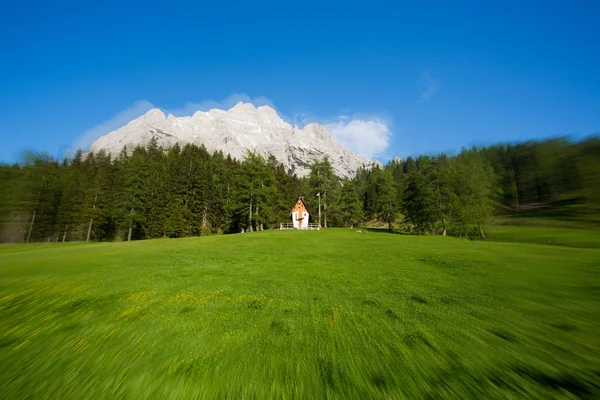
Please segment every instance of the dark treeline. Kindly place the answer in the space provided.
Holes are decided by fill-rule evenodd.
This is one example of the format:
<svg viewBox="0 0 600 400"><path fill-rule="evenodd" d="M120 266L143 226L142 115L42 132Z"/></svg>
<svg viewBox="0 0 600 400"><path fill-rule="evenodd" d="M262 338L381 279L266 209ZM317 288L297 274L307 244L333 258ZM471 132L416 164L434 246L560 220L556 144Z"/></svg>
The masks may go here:
<svg viewBox="0 0 600 400"><path fill-rule="evenodd" d="M561 138L537 142L464 149L457 155L445 155L410 157L402 162L392 162L381 168L359 170L353 179L339 180L327 159L313 161L309 176L300 179L291 175L273 156L266 159L249 153L244 161L240 161L219 153L209 154L204 147L189 145L163 150L154 142L129 152L124 150L115 160L103 152L84 156L79 151L73 159L60 161L44 154L32 156L19 165L0 165L0 242L38 241L133 240L150 238L194 236L213 233L231 233L277 228L281 222L289 222L289 212L299 195L304 196L314 223L318 218L318 198L315 194L320 193L323 227L351 227L365 222L382 221L391 229L395 223L412 232L464 236L485 236L485 225L496 214L557 212L574 218L597 219L600 212L600 139L594 137L576 142Z"/></svg>
<svg viewBox="0 0 600 400"><path fill-rule="evenodd" d="M287 220L290 204L294 203L300 191L300 181L289 173L271 156L267 161L250 153L245 161L240 162L220 153L210 154L202 147L187 145L181 149L178 145L166 151L152 142L146 148L138 147L128 154L125 150L113 161L105 152L84 156L79 151L71 161L58 161L43 155L32 157L25 165L2 166L0 175L2 190L0 217L3 241L45 241L126 240L150 238L195 236L214 232L233 233L242 229L261 230Z"/></svg>

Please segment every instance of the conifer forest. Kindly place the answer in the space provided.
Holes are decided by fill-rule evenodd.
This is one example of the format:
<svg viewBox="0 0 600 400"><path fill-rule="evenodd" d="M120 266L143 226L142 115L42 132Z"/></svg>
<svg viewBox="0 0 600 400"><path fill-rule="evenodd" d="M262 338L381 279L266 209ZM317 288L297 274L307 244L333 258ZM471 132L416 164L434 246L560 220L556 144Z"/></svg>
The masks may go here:
<svg viewBox="0 0 600 400"><path fill-rule="evenodd" d="M382 167L358 170L355 177L342 179L336 176L329 161L325 158L313 162L309 176L299 178L292 174L272 156L266 159L250 153L241 161L220 153L209 154L203 146L188 145L162 149L154 141L144 147L123 150L118 157L112 158L104 152L86 154L79 151L70 159L59 160L45 153L27 155L20 163L0 165L0 242L122 241L166 237L170 238L258 231L278 228L281 222L289 222L289 212L299 196L303 196L309 210L311 222L317 222L320 192L322 227L355 227L375 220L391 229L421 234L485 237L485 225L493 218L507 214L558 215L571 219L599 221L600 211L600 138L590 137L579 141L563 138L463 149L456 154L424 155L391 161Z"/></svg>

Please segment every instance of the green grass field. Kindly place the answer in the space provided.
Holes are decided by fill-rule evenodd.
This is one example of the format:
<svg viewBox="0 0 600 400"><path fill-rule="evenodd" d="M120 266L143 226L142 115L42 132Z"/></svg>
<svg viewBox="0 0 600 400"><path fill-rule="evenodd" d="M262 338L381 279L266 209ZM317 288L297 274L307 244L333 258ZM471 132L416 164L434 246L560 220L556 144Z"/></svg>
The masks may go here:
<svg viewBox="0 0 600 400"><path fill-rule="evenodd" d="M319 232L268 232L226 236L100 244L45 244L0 246L0 394L6 399L159 398L476 398L600 398L600 250L567 230L561 246L377 233L359 234L352 230L331 229ZM537 234L522 227L508 235L529 237Z"/></svg>
<svg viewBox="0 0 600 400"><path fill-rule="evenodd" d="M494 226L489 228L487 236L488 240L493 241L540 244L585 248L593 248L600 249L600 230L595 230L571 228L559 228L543 226L526 226L528 227L504 225L505 226Z"/></svg>

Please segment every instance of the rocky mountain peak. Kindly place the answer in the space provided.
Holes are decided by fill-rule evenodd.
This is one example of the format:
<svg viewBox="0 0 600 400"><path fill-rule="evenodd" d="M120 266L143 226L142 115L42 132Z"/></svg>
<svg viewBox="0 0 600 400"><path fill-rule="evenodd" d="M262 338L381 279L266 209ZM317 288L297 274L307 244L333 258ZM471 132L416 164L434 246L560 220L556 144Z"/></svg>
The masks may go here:
<svg viewBox="0 0 600 400"><path fill-rule="evenodd" d="M164 113L158 108L154 108L150 110L145 114L144 114L143 118L148 119L165 119L166 117Z"/></svg>
<svg viewBox="0 0 600 400"><path fill-rule="evenodd" d="M119 129L99 138L89 149L94 152L104 149L114 155L118 154L125 145L129 150L137 145L144 145L154 138L162 148L169 148L176 143L183 145L187 143L202 144L211 152L220 151L242 160L249 151L267 157L272 154L291 171L299 176L307 175L313 160L328 156L336 173L339 177L353 177L359 167L370 167L378 163L356 155L336 142L329 131L322 125L311 123L300 129L284 121L273 108L265 105L257 108L251 103L240 102L228 110L212 109L207 112L197 111L190 117L176 117L170 114L168 117L158 108L153 109Z"/></svg>
<svg viewBox="0 0 600 400"><path fill-rule="evenodd" d="M246 103L240 101L233 107L228 110L228 111L245 112L251 112L256 110L255 106L251 103L250 102Z"/></svg>

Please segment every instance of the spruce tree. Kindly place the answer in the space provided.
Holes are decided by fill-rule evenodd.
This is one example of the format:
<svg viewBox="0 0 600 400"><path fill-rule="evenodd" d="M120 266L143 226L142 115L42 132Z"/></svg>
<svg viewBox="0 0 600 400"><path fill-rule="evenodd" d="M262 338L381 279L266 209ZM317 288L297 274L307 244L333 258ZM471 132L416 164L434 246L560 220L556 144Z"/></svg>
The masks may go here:
<svg viewBox="0 0 600 400"><path fill-rule="evenodd" d="M336 207L339 211L339 215L342 222L343 226L349 226L352 228L363 220L363 210L356 191L354 182L347 178L343 181L338 200L337 207Z"/></svg>
<svg viewBox="0 0 600 400"><path fill-rule="evenodd" d="M393 229L393 224L397 215L396 196L396 192L392 175L388 169L384 169L381 175L378 190L378 207L377 212L379 218L387 223L390 233Z"/></svg>

